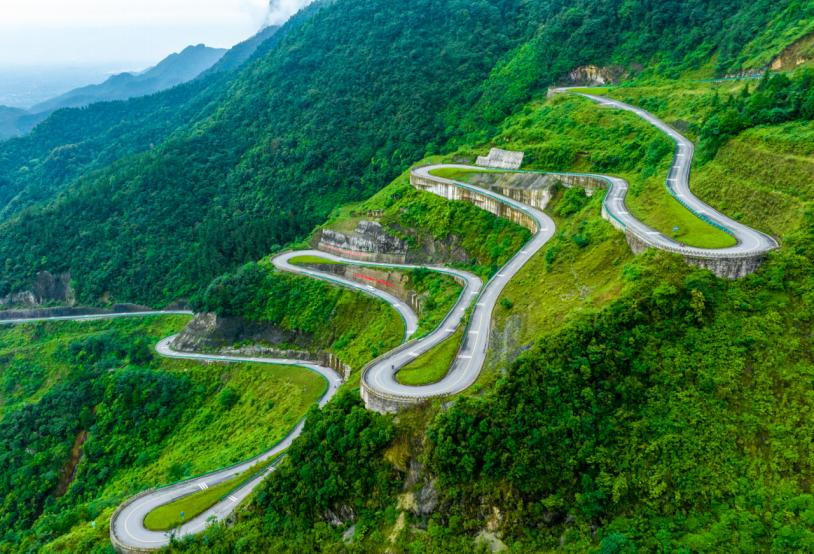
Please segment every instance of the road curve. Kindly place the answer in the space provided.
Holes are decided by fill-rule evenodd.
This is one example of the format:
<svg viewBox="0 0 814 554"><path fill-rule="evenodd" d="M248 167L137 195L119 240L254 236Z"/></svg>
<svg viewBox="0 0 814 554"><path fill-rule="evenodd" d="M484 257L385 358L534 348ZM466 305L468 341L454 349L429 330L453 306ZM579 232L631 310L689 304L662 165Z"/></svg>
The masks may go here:
<svg viewBox="0 0 814 554"><path fill-rule="evenodd" d="M651 228L634 217L627 209L624 201L628 188L627 182L620 178L601 175L589 175L607 181L610 187L604 202L607 211L627 228L646 238L651 245L661 249L690 256L713 258L732 258L752 256L764 254L778 247L778 243L773 237L740 223L716 210L699 199L691 192L689 182L694 151L694 144L666 123L651 113L620 101L600 96L583 93L577 94L595 102L602 106L631 112L657 128L670 137L676 145L673 161L665 181L666 186L670 192L682 205L699 218L727 232L736 239L736 245L729 247L712 249L687 246ZM569 88L558 88L553 92L569 92Z"/></svg>
<svg viewBox="0 0 814 554"><path fill-rule="evenodd" d="M170 533L147 530L143 523L145 516L156 508L184 496L200 491L229 479L244 472L257 463L275 457L290 446L301 433L304 425L304 418L286 437L272 448L247 461L179 483L141 494L124 503L111 518L111 538L115 546L136 550L151 550L167 546L170 541ZM317 364L295 360L270 358L200 354L175 351L170 347L174 336L162 340L155 348L160 355L168 358L207 361L254 363L295 366L316 372L326 379L328 386L319 403L321 408L334 396L342 382L340 377L331 369ZM262 473L198 516L188 521L173 532L178 538L200 532L213 521L220 521L230 514L237 505L250 494L266 475L274 470L273 464Z"/></svg>
<svg viewBox="0 0 814 554"><path fill-rule="evenodd" d="M530 240L491 278L480 293L473 291L467 293L476 301L460 348L451 367L445 377L436 383L422 386L409 386L398 383L395 378L396 371L454 333L461 318L453 318L423 340L410 342L381 357L366 367L362 375L363 385L379 393L392 397L419 399L455 394L471 386L479 375L485 360L491 326L491 316L501 292L511 279L525 264L554 234L555 224L549 216L537 209L497 193L472 185L431 175L431 171L442 168L472 168L472 166L442 164L416 168L412 171L415 176L430 177L437 182L449 184L487 196L529 216L534 222L536 228Z"/></svg>
<svg viewBox="0 0 814 554"><path fill-rule="evenodd" d="M390 304L403 318L405 325L405 339L415 334L418 327L418 318L414 311L406 302L387 292L369 285L365 285L330 273L313 269L303 265L291 264L290 259L301 256L316 256L333 261L358 265L375 265L386 267L414 268L419 266L413 266L394 264L384 264L366 263L362 264L358 261L346 259L314 250L287 252L274 257L272 263L276 269L294 274L307 276L342 286L350 289L357 290L378 298Z"/></svg>

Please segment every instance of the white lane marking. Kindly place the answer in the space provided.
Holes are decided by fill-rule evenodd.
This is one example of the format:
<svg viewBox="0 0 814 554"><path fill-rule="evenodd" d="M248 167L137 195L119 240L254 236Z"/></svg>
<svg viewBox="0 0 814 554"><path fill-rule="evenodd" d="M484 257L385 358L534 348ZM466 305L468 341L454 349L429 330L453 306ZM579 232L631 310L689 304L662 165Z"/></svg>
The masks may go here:
<svg viewBox="0 0 814 554"><path fill-rule="evenodd" d="M419 356L420 354L415 352L412 352L408 353L409 356L414 357L414 358Z"/></svg>
<svg viewBox="0 0 814 554"><path fill-rule="evenodd" d="M228 497L232 502L237 503L238 501L238 499L232 495L231 495Z"/></svg>
<svg viewBox="0 0 814 554"><path fill-rule="evenodd" d="M469 331L469 334L475 335L479 334L479 331L475 330L471 331Z"/></svg>
<svg viewBox="0 0 814 554"><path fill-rule="evenodd" d="M208 485L204 482L202 482L199 484L199 488L202 490L204 490L208 489Z"/></svg>

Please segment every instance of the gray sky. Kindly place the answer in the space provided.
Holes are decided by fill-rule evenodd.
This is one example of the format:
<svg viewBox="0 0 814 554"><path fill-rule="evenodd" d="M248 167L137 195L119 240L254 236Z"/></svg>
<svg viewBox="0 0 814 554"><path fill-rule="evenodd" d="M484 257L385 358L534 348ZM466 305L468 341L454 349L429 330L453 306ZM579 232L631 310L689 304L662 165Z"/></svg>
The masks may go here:
<svg viewBox="0 0 814 554"><path fill-rule="evenodd" d="M251 36L266 22L280 23L312 0L273 0L271 8L268 0L0 0L0 67L29 66L96 65L112 66L121 64L121 69L140 69L153 64L188 45L202 43L217 47L229 47Z"/></svg>

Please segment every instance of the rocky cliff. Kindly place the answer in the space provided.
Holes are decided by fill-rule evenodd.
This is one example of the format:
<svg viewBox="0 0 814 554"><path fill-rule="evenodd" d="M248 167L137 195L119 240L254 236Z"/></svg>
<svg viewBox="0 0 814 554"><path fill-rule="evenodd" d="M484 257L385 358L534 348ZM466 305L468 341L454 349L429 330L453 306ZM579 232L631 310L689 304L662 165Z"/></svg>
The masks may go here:
<svg viewBox="0 0 814 554"><path fill-rule="evenodd" d="M51 303L56 303L73 306L75 302L75 295L70 283L71 275L67 272L55 276L47 271L41 271L34 279L29 290L14 292L0 299L0 308L18 307L31 308Z"/></svg>
<svg viewBox="0 0 814 554"><path fill-rule="evenodd" d="M203 313L197 315L176 338L172 345L176 350L185 351L196 351L200 352L218 350L228 347L240 342L248 342L274 344L303 344L307 342L307 337L289 332L268 324L252 322L236 317L220 317L213 313Z"/></svg>

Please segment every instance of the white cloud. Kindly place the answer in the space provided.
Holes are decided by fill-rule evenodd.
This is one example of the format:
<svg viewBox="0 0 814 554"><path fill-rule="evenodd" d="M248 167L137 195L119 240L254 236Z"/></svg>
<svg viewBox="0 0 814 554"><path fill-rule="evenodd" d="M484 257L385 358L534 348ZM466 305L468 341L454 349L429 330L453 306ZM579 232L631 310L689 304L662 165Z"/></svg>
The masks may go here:
<svg viewBox="0 0 814 554"><path fill-rule="evenodd" d="M267 23L271 25L278 25L286 21L294 14L304 7L310 4L314 0L270 0L268 7Z"/></svg>

